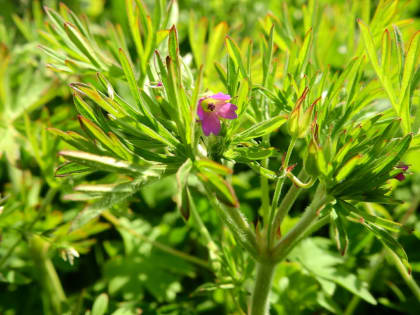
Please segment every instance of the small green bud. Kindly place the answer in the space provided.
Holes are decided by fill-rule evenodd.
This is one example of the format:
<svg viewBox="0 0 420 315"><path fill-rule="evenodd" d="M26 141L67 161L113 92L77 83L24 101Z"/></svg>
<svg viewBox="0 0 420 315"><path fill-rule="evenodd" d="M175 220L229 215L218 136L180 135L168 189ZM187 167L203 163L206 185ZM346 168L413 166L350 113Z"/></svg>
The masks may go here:
<svg viewBox="0 0 420 315"><path fill-rule="evenodd" d="M302 117L300 117L298 127L299 125L299 129L298 138L304 138L311 125L312 121L312 116L315 104L321 98L319 98L306 110Z"/></svg>
<svg viewBox="0 0 420 315"><path fill-rule="evenodd" d="M303 113L302 104L307 94L308 90L306 87L302 95L299 99L295 108L292 112L289 117L288 124L288 129L289 133L292 137L299 138L304 138L311 126L312 122L312 117L314 110L315 105L321 98L316 99L310 107Z"/></svg>
<svg viewBox="0 0 420 315"><path fill-rule="evenodd" d="M306 87L297 102L295 107L291 113L288 119L288 125L287 123L289 134L294 138L298 138L300 133L301 133L301 129L299 125L302 114L302 104L309 90L307 87Z"/></svg>
<svg viewBox="0 0 420 315"><path fill-rule="evenodd" d="M314 138L312 138L308 146L306 157L304 162L304 166L305 170L309 175L313 177L317 177L318 176L320 172L317 159L318 159L318 152L320 149Z"/></svg>
<svg viewBox="0 0 420 315"><path fill-rule="evenodd" d="M302 110L301 106L299 104L299 106L295 108L289 116L287 125L289 134L294 138L298 138L300 133L299 122Z"/></svg>

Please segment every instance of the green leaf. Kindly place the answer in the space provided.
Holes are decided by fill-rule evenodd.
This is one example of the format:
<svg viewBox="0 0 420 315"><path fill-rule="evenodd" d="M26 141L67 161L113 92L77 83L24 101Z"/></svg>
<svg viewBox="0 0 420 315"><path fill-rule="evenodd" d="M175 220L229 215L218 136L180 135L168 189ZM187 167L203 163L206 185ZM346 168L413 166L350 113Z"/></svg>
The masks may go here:
<svg viewBox="0 0 420 315"><path fill-rule="evenodd" d="M126 158L126 155L123 149L119 146L109 137L107 135L103 130L94 123L86 118L82 116L78 117L82 125L86 127L86 128L94 137L96 139L112 152L116 154L118 157L122 158Z"/></svg>
<svg viewBox="0 0 420 315"><path fill-rule="evenodd" d="M192 161L189 158L178 170L176 174L177 188L177 196L176 200L178 209L180 212L183 218L187 221L189 217L190 213L190 207L187 188L187 184L189 175L193 165Z"/></svg>
<svg viewBox="0 0 420 315"><path fill-rule="evenodd" d="M377 303L375 299L369 291L367 287L367 283L362 281L355 275L344 269L344 262L342 257L329 250L331 244L331 240L314 236L313 238L308 238L300 242L289 255L289 258L297 260L308 270L313 273L319 278L332 281L371 304L376 305Z"/></svg>
<svg viewBox="0 0 420 315"><path fill-rule="evenodd" d="M328 92L327 99L324 103L325 104L332 107L331 105L333 100L338 94L343 87L344 82L345 82L352 73L352 72L356 70L358 68L356 67L361 61L357 58L353 58L346 67L345 69L340 75L337 80L334 81L331 87Z"/></svg>
<svg viewBox="0 0 420 315"><path fill-rule="evenodd" d="M83 95L85 95L102 108L114 116L118 118L126 116L125 110L117 103L110 98L97 91L93 86L80 83L73 83L69 85L77 92Z"/></svg>
<svg viewBox="0 0 420 315"><path fill-rule="evenodd" d="M208 20L204 17L197 21L193 11L191 11L188 26L188 37L191 48L197 68L203 65L203 61L202 57L205 50L204 47L205 41L208 25Z"/></svg>
<svg viewBox="0 0 420 315"><path fill-rule="evenodd" d="M155 177L166 171L167 167L159 164L147 166L139 166L131 164L126 161L118 160L112 157L106 156L102 156L80 151L60 151L59 154L68 160L76 162L82 165L88 166L96 170L101 170L131 175L140 175L143 177L149 177L147 176Z"/></svg>
<svg viewBox="0 0 420 315"><path fill-rule="evenodd" d="M390 100L393 107L397 114L400 114L400 112L397 101L397 98L390 79L387 73L383 73L381 68L378 62L376 51L372 37L368 27L359 19L358 21L362 35L363 41L365 45L367 52L369 58L373 67L381 82Z"/></svg>
<svg viewBox="0 0 420 315"><path fill-rule="evenodd" d="M90 105L85 102L76 91L73 94L74 98L74 102L77 110L81 115L95 122L97 122L96 117L93 110Z"/></svg>
<svg viewBox="0 0 420 315"><path fill-rule="evenodd" d="M243 58L239 48L235 42L228 36L226 36L225 41L228 52L235 64L239 69L243 77L244 78L248 78L247 72L243 63Z"/></svg>
<svg viewBox="0 0 420 315"><path fill-rule="evenodd" d="M226 22L221 22L214 27L209 33L209 38L207 48L207 52L205 62L205 72L207 76L213 68L213 65L217 59L216 57L221 53L223 45L223 41L225 36L228 31L228 26Z"/></svg>
<svg viewBox="0 0 420 315"><path fill-rule="evenodd" d="M95 152L95 153L100 151L88 140L88 139L77 133L72 131L69 131L65 132L55 128L48 128L47 130L54 135L62 137L64 140L75 148L82 151Z"/></svg>
<svg viewBox="0 0 420 315"><path fill-rule="evenodd" d="M297 60L298 64L298 68L297 69L296 74L300 76L304 71L308 61L310 54L311 47L313 34L312 27L305 35L305 37L302 46L299 50L299 54Z"/></svg>
<svg viewBox="0 0 420 315"><path fill-rule="evenodd" d="M406 252L405 251L401 244L395 239L386 231L381 228L375 226L375 225L364 222L363 225L369 230L387 247L393 252L396 254L408 271L408 273L411 273L411 269Z"/></svg>
<svg viewBox="0 0 420 315"><path fill-rule="evenodd" d="M222 175L229 175L233 173L232 169L229 168L223 165L208 159L202 159L194 161L194 164L198 169L201 172L213 172Z"/></svg>
<svg viewBox="0 0 420 315"><path fill-rule="evenodd" d="M133 68L132 63L127 54L121 49L119 49L119 59L130 89L131 93L134 97L135 101L136 101L138 106L142 112L149 120L152 124L155 121L152 116L144 105L141 99L140 95L140 91L135 77Z"/></svg>
<svg viewBox="0 0 420 315"><path fill-rule="evenodd" d="M392 61L391 56L392 58L391 51L391 40L390 35L388 30L386 29L383 34L382 40L381 61L381 68L383 73L391 73L391 63Z"/></svg>
<svg viewBox="0 0 420 315"><path fill-rule="evenodd" d="M262 176L271 180L274 180L278 178L278 175L274 172L273 171L263 167L258 163L256 162L249 162L248 164L256 173L261 175Z"/></svg>
<svg viewBox="0 0 420 315"><path fill-rule="evenodd" d="M214 192L218 200L223 203L231 207L235 207L235 208L239 207L239 203L235 193L231 185L219 175L211 172L206 172L204 173L199 173L197 174L201 180L203 184L207 186L212 192Z"/></svg>
<svg viewBox="0 0 420 315"><path fill-rule="evenodd" d="M376 166L373 171L376 174L378 174L378 177L382 176L390 172L390 171L401 159L404 154L408 149L412 140L413 136L412 134L408 134L403 138L396 139L394 143L391 142L389 146L384 149L388 151L384 158L378 161ZM395 146L390 146L393 145Z"/></svg>
<svg viewBox="0 0 420 315"><path fill-rule="evenodd" d="M349 203L344 201L339 200L338 202L340 206L347 210L347 211L355 213L359 216L363 218L365 220L374 225L376 225L394 232L399 232L401 229L401 224L393 221L369 214L364 211L363 211Z"/></svg>
<svg viewBox="0 0 420 315"><path fill-rule="evenodd" d="M273 24L270 30L268 42L268 46L263 55L262 54L263 60L263 86L266 87L267 83L268 76L270 68L272 65L273 50L274 44L273 46L274 30L274 26Z"/></svg>
<svg viewBox="0 0 420 315"><path fill-rule="evenodd" d="M411 132L410 104L412 79L414 73L417 65L419 61L420 47L420 30L414 34L414 35L411 41L405 57L404 68L401 85L401 94L398 107L399 109L399 115L401 116L405 133Z"/></svg>
<svg viewBox="0 0 420 315"><path fill-rule="evenodd" d="M228 159L232 159L241 162L247 162L264 159L268 158L274 154L275 153L275 149L273 148L255 147L235 147L237 148L229 149L230 150L224 152L224 157Z"/></svg>
<svg viewBox="0 0 420 315"><path fill-rule="evenodd" d="M272 132L280 127L287 121L287 117L284 115L279 115L272 118L259 123L244 131L234 136L234 142L239 142L249 140L254 138L261 137Z"/></svg>
<svg viewBox="0 0 420 315"><path fill-rule="evenodd" d="M74 44L91 63L96 67L101 70L108 69L102 62L97 55L94 50L88 42L88 41L72 23L66 22L64 24L64 28L69 38Z"/></svg>
<svg viewBox="0 0 420 315"><path fill-rule="evenodd" d="M338 171L336 176L335 177L336 181L339 182L346 178L361 160L362 156L363 155L359 154L354 156L345 163Z"/></svg>
<svg viewBox="0 0 420 315"><path fill-rule="evenodd" d="M57 167L55 174L56 177L63 177L75 174L84 173L91 171L91 168L72 162L67 162Z"/></svg>
<svg viewBox="0 0 420 315"><path fill-rule="evenodd" d="M393 30L395 45L397 67L400 79L401 81L403 72L403 67L405 63L405 56L404 43L401 32L400 32L399 28L395 25L393 25Z"/></svg>
<svg viewBox="0 0 420 315"><path fill-rule="evenodd" d="M334 211L335 216L331 216L331 221L335 237L335 242L336 240L337 247L343 257L346 253L348 248L349 241L347 231L344 224L344 219L342 214L338 211L336 212Z"/></svg>
<svg viewBox="0 0 420 315"><path fill-rule="evenodd" d="M173 61L174 61L177 66L179 65L179 55L178 36L177 31L175 25L173 25L170 30L169 37L168 41L169 55Z"/></svg>
<svg viewBox="0 0 420 315"><path fill-rule="evenodd" d="M120 203L132 195L139 190L142 183L144 179L138 178L131 182L127 183L123 183L118 185L113 189L103 194L103 197L95 201L80 212L72 222L70 231L73 231L78 229L100 215L104 211L111 208L115 205Z"/></svg>
<svg viewBox="0 0 420 315"><path fill-rule="evenodd" d="M102 315L106 314L108 308L108 304L109 300L108 295L104 293L102 293L96 298L94 303L92 307L91 315Z"/></svg>

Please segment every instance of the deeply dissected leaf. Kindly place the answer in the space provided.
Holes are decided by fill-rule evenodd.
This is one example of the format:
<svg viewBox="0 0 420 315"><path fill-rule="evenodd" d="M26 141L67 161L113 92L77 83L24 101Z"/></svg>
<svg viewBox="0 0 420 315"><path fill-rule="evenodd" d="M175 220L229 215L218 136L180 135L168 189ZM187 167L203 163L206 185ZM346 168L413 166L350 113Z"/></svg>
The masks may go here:
<svg viewBox="0 0 420 315"><path fill-rule="evenodd" d="M354 213L361 217L368 222L374 225L377 225L383 228L390 230L390 231L399 232L401 228L401 224L393 221L376 216L369 214L364 211L363 211L349 203L344 201L338 201L338 204L347 211Z"/></svg>
<svg viewBox="0 0 420 315"><path fill-rule="evenodd" d="M242 132L234 136L234 142L239 142L249 140L254 138L261 137L274 131L282 126L287 121L287 117L284 115L279 115L265 121L261 122Z"/></svg>

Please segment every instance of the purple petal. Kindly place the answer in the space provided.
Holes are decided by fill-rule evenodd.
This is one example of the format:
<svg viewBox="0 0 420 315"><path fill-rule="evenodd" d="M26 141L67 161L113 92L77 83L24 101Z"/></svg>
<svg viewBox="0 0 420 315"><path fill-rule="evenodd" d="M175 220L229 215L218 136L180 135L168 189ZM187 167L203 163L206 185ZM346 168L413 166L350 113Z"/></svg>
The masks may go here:
<svg viewBox="0 0 420 315"><path fill-rule="evenodd" d="M230 95L228 94L224 94L220 92L216 94L215 94L209 97L216 100L224 101L227 101L231 99Z"/></svg>
<svg viewBox="0 0 420 315"><path fill-rule="evenodd" d="M393 177L399 181L401 181L405 180L405 175L402 173L400 173L396 175Z"/></svg>
<svg viewBox="0 0 420 315"><path fill-rule="evenodd" d="M198 103L197 109L197 113L201 121L202 120L203 120L205 116L206 112L204 110L201 105L201 102L205 99L207 98L201 98Z"/></svg>
<svg viewBox="0 0 420 315"><path fill-rule="evenodd" d="M398 168L404 170L402 171L407 171L409 167L409 166L401 162L400 164L396 166Z"/></svg>
<svg viewBox="0 0 420 315"><path fill-rule="evenodd" d="M206 112L202 111L204 112L204 116L201 120L202 124L202 128L205 135L208 136L212 133L216 135L219 134L221 127L219 119L216 113L212 112Z"/></svg>
<svg viewBox="0 0 420 315"><path fill-rule="evenodd" d="M218 107L216 111L219 116L228 119L236 119L237 117L237 115L235 111L237 110L237 106L233 104L229 103L228 103L221 105Z"/></svg>

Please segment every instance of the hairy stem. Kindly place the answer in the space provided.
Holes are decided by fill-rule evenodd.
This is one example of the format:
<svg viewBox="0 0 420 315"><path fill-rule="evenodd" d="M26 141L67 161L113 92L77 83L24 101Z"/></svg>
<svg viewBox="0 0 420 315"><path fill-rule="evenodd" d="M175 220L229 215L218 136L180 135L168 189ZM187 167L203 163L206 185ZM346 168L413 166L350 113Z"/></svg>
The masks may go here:
<svg viewBox="0 0 420 315"><path fill-rule="evenodd" d="M325 204L331 200L331 197L327 196L324 191L323 187L320 185L317 190L313 199L312 203L308 206L303 215L297 224L286 234L274 248L273 256L276 261L280 261L284 259L289 251L293 246L295 242L301 235L305 233L312 224L314 220L318 217L319 211Z"/></svg>
<svg viewBox="0 0 420 315"><path fill-rule="evenodd" d="M280 226L283 220L288 213L294 203L302 190L303 189L293 184L292 185L280 204L275 218L273 224L274 229ZM304 181L306 181L309 177L303 169L302 170L298 176Z"/></svg>
<svg viewBox="0 0 420 315"><path fill-rule="evenodd" d="M47 314L51 314L62 315L62 305L67 300L59 278L53 265L48 256L48 251L50 244L39 236L37 235L33 235L30 240L29 245L30 251L38 271L37 276L39 282L42 288L42 294L45 307L44 312Z"/></svg>
<svg viewBox="0 0 420 315"><path fill-rule="evenodd" d="M210 258L212 267L215 271L219 270L221 266L218 256L219 249L217 245L213 240L208 230L204 224L195 206L194 201L188 190L188 196L190 204L190 209L192 217L200 233L204 239L208 248Z"/></svg>
<svg viewBox="0 0 420 315"><path fill-rule="evenodd" d="M282 190L283 185L286 177L286 174L290 158L296 142L296 138L294 137L289 144L287 152L282 166L283 170L283 176L280 176L277 180L274 194L270 209L269 216L267 223L268 230L267 231L267 239L268 247L270 247L273 236L273 231L275 231L275 228L273 228L273 218L278 205Z"/></svg>
<svg viewBox="0 0 420 315"><path fill-rule="evenodd" d="M319 224L314 223L314 222L318 215L319 211L332 198L325 194L324 186L319 185L312 202L308 207L300 220L281 240L274 249L266 248L267 257L259 257L260 259L257 265L257 274L253 291L250 310L252 315L268 315L269 307L269 294L271 289L273 277L276 265L284 259L290 251L304 235L308 235L309 232L313 232L327 222L327 220L320 220Z"/></svg>
<svg viewBox="0 0 420 315"><path fill-rule="evenodd" d="M269 191L269 185L268 180L265 176L260 176L261 196L261 202L262 214L263 218L267 218L268 217L269 207L270 202L269 201L270 194ZM268 168L268 159L266 159L262 161L262 165L264 168Z"/></svg>
<svg viewBox="0 0 420 315"><path fill-rule="evenodd" d="M222 205L217 199L210 191L207 191L210 203L214 207L222 221L222 222L226 224L229 229L233 234L236 240L245 248L254 259L258 260L258 249L255 232L251 228L251 227L239 209Z"/></svg>
<svg viewBox="0 0 420 315"><path fill-rule="evenodd" d="M269 296L271 289L274 274L276 265L275 263L268 262L264 263L257 263L257 273L251 300L251 315L269 315Z"/></svg>

